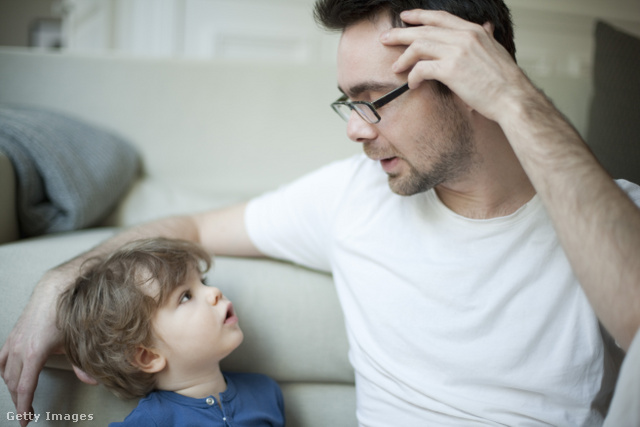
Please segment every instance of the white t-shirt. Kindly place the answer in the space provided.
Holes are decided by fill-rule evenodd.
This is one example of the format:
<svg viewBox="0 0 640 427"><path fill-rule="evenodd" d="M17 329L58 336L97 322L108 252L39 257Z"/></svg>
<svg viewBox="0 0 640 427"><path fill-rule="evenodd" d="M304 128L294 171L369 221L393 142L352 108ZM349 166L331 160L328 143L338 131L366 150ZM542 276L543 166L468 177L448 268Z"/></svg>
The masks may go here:
<svg viewBox="0 0 640 427"><path fill-rule="evenodd" d="M263 254L333 273L345 319L350 348L349 358L356 372L357 414L361 426L555 425L600 425L603 417L591 404L612 391L617 371L600 334L599 323L574 275L538 196L510 216L486 220L467 219L446 208L433 190L405 198L390 192L386 176L377 163L360 155L332 164L278 190L251 201L246 212L246 224L250 238Z"/></svg>

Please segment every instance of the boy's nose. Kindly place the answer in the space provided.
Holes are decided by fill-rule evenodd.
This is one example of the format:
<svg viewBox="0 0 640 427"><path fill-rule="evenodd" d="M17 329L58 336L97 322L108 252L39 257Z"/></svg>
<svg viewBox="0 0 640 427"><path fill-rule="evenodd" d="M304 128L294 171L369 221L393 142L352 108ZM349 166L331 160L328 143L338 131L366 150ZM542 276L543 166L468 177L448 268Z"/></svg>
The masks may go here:
<svg viewBox="0 0 640 427"><path fill-rule="evenodd" d="M219 289L215 287L211 287L208 291L208 300L210 304L215 306L222 297L222 293Z"/></svg>

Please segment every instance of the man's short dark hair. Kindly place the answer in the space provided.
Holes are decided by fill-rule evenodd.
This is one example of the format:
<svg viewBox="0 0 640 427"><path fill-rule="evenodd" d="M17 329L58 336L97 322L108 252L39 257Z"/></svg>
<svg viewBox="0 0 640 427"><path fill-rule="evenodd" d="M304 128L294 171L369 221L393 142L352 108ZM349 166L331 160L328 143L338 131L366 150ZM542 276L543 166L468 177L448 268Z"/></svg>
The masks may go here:
<svg viewBox="0 0 640 427"><path fill-rule="evenodd" d="M502 0L317 0L314 9L314 16L317 23L329 30L343 31L348 27L364 19L373 19L383 12L389 12L393 27L407 26L399 17L402 11L414 9L443 10L466 20L481 25L490 21L494 26L494 38L505 47L514 59L516 51L514 40L513 26L509 9Z"/></svg>

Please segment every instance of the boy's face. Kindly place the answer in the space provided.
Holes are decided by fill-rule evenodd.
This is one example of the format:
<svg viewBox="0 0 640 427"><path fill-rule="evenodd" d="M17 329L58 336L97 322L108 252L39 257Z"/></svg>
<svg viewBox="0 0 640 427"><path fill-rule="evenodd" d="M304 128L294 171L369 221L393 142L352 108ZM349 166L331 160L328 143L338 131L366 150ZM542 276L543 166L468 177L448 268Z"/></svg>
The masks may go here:
<svg viewBox="0 0 640 427"><path fill-rule="evenodd" d="M166 358L168 369L185 377L186 381L188 377L197 378L204 374L239 346L243 339L243 333L240 328L231 302L223 296L219 289L204 285L199 272L194 269L190 273L186 283L175 289L157 311L153 321L155 340L154 347Z"/></svg>

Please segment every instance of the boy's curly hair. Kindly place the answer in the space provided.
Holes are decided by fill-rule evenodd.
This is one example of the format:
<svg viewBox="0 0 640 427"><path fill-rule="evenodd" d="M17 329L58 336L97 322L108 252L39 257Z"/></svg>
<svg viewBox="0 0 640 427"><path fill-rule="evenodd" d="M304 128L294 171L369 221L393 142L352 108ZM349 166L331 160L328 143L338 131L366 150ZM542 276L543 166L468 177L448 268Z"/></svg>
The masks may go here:
<svg viewBox="0 0 640 427"><path fill-rule="evenodd" d="M201 246L188 241L160 238L134 241L106 257L87 260L81 268L81 274L74 284L59 297L56 323L62 334L66 353L72 363L106 386L120 398L132 398L144 396L155 388L155 374L145 373L132 363L136 349L140 346L152 347L153 343L152 321L154 314L174 289L184 283L189 273L195 269L202 274L211 267L211 257Z"/></svg>

